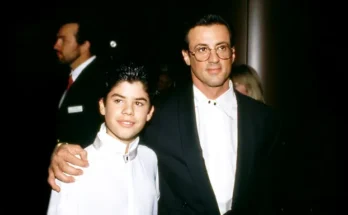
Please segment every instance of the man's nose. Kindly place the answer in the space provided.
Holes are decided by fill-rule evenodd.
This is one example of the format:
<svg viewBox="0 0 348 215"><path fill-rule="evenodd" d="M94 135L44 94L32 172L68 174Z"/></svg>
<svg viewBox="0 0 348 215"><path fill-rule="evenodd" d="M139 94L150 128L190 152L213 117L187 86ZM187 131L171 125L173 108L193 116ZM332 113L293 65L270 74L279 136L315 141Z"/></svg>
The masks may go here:
<svg viewBox="0 0 348 215"><path fill-rule="evenodd" d="M58 50L56 51L60 50L61 46L59 43L59 41L56 41L53 48L55 49L53 50Z"/></svg>
<svg viewBox="0 0 348 215"><path fill-rule="evenodd" d="M210 50L210 55L208 59L209 62L218 62L220 59L217 54L216 50L215 49L211 49L213 50Z"/></svg>

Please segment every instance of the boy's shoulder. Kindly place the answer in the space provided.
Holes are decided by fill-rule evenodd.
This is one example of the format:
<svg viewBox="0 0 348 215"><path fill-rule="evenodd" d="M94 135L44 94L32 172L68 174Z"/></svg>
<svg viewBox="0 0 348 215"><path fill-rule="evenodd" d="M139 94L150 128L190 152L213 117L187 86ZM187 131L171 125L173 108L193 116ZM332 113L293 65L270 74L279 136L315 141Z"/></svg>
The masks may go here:
<svg viewBox="0 0 348 215"><path fill-rule="evenodd" d="M155 163L157 163L157 156L155 152L150 148L149 147L142 144L139 144L138 147L138 156L139 154L142 158L146 158L146 160L150 160Z"/></svg>

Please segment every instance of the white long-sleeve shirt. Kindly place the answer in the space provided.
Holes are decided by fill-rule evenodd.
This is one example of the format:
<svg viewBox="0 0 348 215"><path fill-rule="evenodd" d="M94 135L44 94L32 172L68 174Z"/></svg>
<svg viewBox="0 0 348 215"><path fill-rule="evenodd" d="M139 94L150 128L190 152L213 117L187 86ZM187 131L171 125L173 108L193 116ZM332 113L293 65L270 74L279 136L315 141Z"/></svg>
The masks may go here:
<svg viewBox="0 0 348 215"><path fill-rule="evenodd" d="M154 152L147 147L139 144L139 137L130 144L129 149L129 153L125 154L126 144L120 142L110 136L106 132L105 126L103 123L94 143L86 148L88 153L89 167L83 168L84 174L76 178L76 181L72 183L64 183L58 180L55 182L62 188L59 193L52 190L47 215L94 215L98 214L107 215L111 214L130 215L156 215L159 196L157 158Z"/></svg>

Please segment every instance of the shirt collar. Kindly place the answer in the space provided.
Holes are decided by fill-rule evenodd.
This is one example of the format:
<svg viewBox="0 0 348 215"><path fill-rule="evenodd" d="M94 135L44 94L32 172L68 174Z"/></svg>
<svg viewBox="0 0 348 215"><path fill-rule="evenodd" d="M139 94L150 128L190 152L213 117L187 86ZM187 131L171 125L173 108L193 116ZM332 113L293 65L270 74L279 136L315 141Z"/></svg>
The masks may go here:
<svg viewBox="0 0 348 215"><path fill-rule="evenodd" d="M123 157L126 163L130 160L132 160L136 157L137 153L137 149L139 142L139 137L138 137L133 141L129 144L128 153L125 153L127 145L124 143L118 140L106 133L106 128L105 123L102 123L100 130L97 135L96 141L92 144L97 150L101 150L107 152L115 153L123 156Z"/></svg>
<svg viewBox="0 0 348 215"><path fill-rule="evenodd" d="M237 107L237 103L232 81L230 79L229 82L229 89L221 95L215 100L211 100L206 97L194 84L193 86L194 98L195 102L195 106L198 107L201 105L213 105L223 111L229 116L233 119L235 118L233 111Z"/></svg>
<svg viewBox="0 0 348 215"><path fill-rule="evenodd" d="M81 64L73 70L72 69L71 74L73 79L74 82L83 70L85 68L97 57L95 55L91 57L87 60Z"/></svg>

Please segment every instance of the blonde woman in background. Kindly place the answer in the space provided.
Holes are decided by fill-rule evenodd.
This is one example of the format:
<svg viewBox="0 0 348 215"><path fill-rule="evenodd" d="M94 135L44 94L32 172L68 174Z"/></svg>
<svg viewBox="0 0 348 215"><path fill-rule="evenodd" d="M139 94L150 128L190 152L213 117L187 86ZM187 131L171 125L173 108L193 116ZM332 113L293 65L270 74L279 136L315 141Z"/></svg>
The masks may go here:
<svg viewBox="0 0 348 215"><path fill-rule="evenodd" d="M241 64L234 67L231 73L231 78L234 85L234 88L241 93L261 102L265 103L261 81L261 80L256 71L251 67L245 64Z"/></svg>

